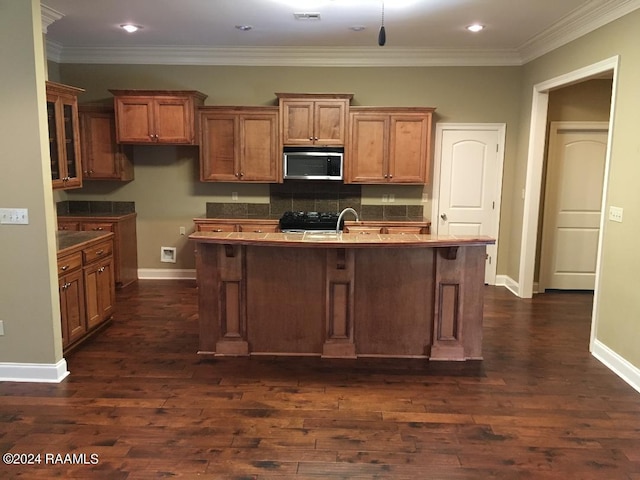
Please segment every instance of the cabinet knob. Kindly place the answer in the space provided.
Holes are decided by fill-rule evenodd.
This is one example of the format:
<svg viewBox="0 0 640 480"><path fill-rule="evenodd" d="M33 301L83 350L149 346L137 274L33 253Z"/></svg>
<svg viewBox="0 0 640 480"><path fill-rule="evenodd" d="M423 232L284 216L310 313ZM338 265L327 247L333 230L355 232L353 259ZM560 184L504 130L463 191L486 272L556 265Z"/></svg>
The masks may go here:
<svg viewBox="0 0 640 480"><path fill-rule="evenodd" d="M63 271L66 271L69 267L69 265L65 265L61 267L62 272Z"/></svg>
<svg viewBox="0 0 640 480"><path fill-rule="evenodd" d="M102 255L104 252L105 251L101 249L101 250L96 251L96 255Z"/></svg>
<svg viewBox="0 0 640 480"><path fill-rule="evenodd" d="M102 266L98 269L98 273L103 273L105 270L105 266Z"/></svg>
<svg viewBox="0 0 640 480"><path fill-rule="evenodd" d="M92 230L97 231L102 231L103 229L103 227L96 227Z"/></svg>
<svg viewBox="0 0 640 480"><path fill-rule="evenodd" d="M313 141L313 137L309 137L309 140L312 141Z"/></svg>

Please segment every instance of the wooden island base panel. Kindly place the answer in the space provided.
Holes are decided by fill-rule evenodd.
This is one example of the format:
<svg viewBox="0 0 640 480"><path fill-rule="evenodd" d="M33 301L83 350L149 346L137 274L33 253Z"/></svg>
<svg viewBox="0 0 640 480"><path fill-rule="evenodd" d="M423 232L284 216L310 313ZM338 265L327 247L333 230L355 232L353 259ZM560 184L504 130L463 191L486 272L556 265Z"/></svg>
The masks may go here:
<svg viewBox="0 0 640 480"><path fill-rule="evenodd" d="M374 234L365 236L356 234L197 232L189 236L196 244L196 261L199 296L200 355L310 355L335 358L378 357L428 358L432 360L465 360L482 358L482 330L485 247L495 241L486 237L441 237L429 235Z"/></svg>

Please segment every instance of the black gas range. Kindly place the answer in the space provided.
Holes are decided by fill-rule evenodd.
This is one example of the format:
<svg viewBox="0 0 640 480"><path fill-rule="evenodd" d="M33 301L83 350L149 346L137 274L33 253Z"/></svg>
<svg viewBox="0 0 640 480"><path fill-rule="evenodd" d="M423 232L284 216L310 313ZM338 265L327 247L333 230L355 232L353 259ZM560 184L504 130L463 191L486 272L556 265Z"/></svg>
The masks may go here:
<svg viewBox="0 0 640 480"><path fill-rule="evenodd" d="M279 221L280 231L335 231L336 229L339 214L334 212L299 212L288 211L283 214Z"/></svg>

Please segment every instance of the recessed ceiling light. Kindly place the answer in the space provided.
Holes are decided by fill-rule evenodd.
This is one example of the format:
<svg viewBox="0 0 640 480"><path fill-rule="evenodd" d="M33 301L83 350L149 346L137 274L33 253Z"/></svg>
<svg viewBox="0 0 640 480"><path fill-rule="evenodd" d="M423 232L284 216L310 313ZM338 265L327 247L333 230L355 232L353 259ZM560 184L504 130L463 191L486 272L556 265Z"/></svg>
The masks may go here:
<svg viewBox="0 0 640 480"><path fill-rule="evenodd" d="M139 25L130 24L123 24L119 26L129 33L133 33L143 28Z"/></svg>
<svg viewBox="0 0 640 480"><path fill-rule="evenodd" d="M252 29L253 27L250 25L235 25L235 28L242 31L248 31Z"/></svg>
<svg viewBox="0 0 640 480"><path fill-rule="evenodd" d="M484 25L478 24L473 24L468 26L465 28L471 32L476 33L481 31L485 28Z"/></svg>
<svg viewBox="0 0 640 480"><path fill-rule="evenodd" d="M322 18L321 17L320 13L316 12L294 12L294 18L297 20L319 20Z"/></svg>
<svg viewBox="0 0 640 480"><path fill-rule="evenodd" d="M359 32L365 30L366 27L362 25L356 25L349 27L349 29L355 32Z"/></svg>

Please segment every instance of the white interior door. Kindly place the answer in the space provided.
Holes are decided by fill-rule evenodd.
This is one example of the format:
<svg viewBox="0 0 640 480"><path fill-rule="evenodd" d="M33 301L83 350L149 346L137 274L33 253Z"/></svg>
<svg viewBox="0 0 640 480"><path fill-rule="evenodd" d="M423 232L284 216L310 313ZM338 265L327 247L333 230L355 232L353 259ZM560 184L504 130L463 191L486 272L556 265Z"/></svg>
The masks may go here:
<svg viewBox="0 0 640 480"><path fill-rule="evenodd" d="M552 122L550 131L544 206L543 229L540 268L539 290L552 289L593 290L595 286L595 274L601 212L601 204L608 132L608 124L603 122Z"/></svg>
<svg viewBox="0 0 640 480"><path fill-rule="evenodd" d="M436 165L434 177L433 212L432 227L438 235L482 235L496 238L496 245L487 245L487 261L485 271L485 283L495 285L496 271L497 247L504 147L505 125L456 125L438 124L436 136Z"/></svg>

